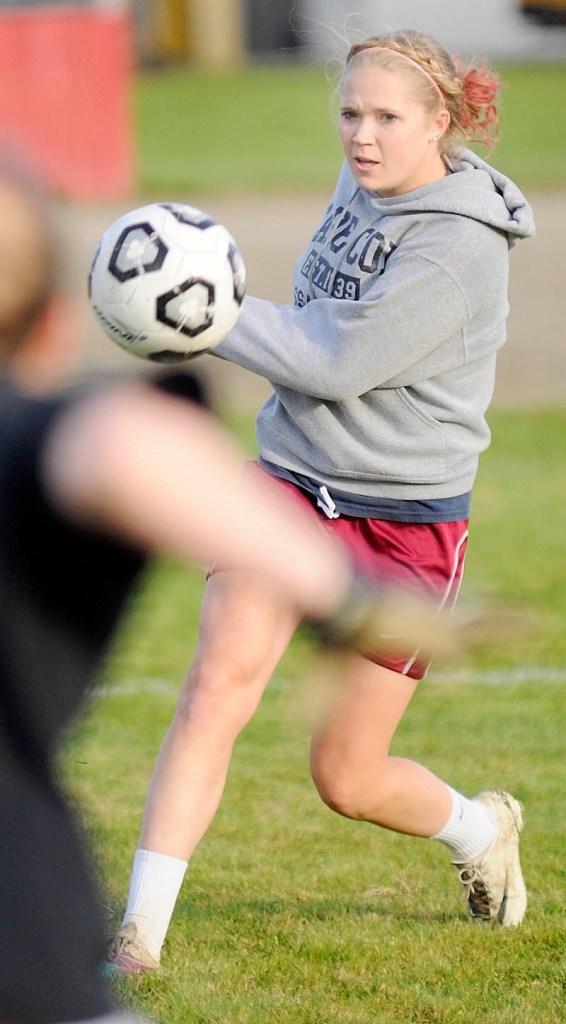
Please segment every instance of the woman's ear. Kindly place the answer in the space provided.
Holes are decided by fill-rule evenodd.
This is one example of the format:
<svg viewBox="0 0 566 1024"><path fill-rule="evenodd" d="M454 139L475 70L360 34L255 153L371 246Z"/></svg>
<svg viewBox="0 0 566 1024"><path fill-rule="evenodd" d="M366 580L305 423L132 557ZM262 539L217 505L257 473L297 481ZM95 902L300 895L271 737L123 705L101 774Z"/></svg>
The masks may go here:
<svg viewBox="0 0 566 1024"><path fill-rule="evenodd" d="M446 132L450 124L450 114L446 109L439 111L432 121L431 139L438 142Z"/></svg>

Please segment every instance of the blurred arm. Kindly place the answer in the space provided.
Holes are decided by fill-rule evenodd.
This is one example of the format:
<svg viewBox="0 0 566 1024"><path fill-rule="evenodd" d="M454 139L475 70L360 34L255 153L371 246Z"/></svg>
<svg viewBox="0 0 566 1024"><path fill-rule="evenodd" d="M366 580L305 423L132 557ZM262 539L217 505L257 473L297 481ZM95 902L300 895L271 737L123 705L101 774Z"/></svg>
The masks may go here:
<svg viewBox="0 0 566 1024"><path fill-rule="evenodd" d="M242 464L245 457L208 413L185 401L161 395L142 385L121 387L80 400L61 416L50 432L44 452L43 467L45 486L51 501L67 518L117 535L148 550L204 563L214 560L268 573L304 614L317 618L332 614L341 603L351 582L351 570L341 550L275 486L250 474L244 479Z"/></svg>

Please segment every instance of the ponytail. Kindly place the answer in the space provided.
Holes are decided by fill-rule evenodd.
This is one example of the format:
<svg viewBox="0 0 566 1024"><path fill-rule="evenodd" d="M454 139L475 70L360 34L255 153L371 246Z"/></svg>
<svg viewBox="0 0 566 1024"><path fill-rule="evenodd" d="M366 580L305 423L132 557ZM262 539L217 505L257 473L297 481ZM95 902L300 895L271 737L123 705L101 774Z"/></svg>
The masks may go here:
<svg viewBox="0 0 566 1024"><path fill-rule="evenodd" d="M478 66L472 63L460 67L457 59L456 61L458 76L462 83L459 118L462 135L470 142L480 142L492 148L497 139L499 131L499 117L496 99L502 87L502 82L498 75L490 70L486 62Z"/></svg>

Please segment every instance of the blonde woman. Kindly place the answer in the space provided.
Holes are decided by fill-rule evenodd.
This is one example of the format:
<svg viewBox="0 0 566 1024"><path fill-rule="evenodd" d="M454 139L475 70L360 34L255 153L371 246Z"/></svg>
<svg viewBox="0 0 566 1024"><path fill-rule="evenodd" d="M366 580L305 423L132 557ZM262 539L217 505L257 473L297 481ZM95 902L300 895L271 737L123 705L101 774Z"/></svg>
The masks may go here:
<svg viewBox="0 0 566 1024"><path fill-rule="evenodd" d="M506 336L509 249L534 232L531 208L515 184L462 145L469 141L496 141L499 80L484 64L459 65L434 39L415 32L402 32L357 43L348 54L340 86L339 131L346 159L322 223L296 264L293 305L279 305L250 296L244 302L241 320L215 353L269 379L274 391L258 414L259 471L270 476L348 549L367 576L386 572L450 608L456 599L464 566L471 494L480 454L491 439L485 416L493 392L497 353ZM135 860L125 918L109 957L109 971L122 974L155 968L187 864L220 804L234 740L252 715L298 622L292 609L257 576L217 565L208 582L202 609L199 644L156 765ZM350 656L338 696L314 732L311 773L322 800L337 813L412 836L438 841L448 848L473 919L515 926L523 920L527 899L517 851L522 818L519 802L503 790L491 789L469 799L421 765L388 752L397 727L428 665L418 652L401 646L390 657L372 649Z"/></svg>

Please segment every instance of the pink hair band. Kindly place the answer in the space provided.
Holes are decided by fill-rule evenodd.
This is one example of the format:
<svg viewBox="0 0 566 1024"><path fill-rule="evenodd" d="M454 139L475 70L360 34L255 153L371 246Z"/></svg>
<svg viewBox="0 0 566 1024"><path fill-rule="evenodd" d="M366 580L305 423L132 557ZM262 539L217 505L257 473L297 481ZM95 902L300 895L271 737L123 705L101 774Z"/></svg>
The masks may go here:
<svg viewBox="0 0 566 1024"><path fill-rule="evenodd" d="M385 47L377 46L366 46L363 50L359 50L358 53L368 50L375 50L379 52L386 52L402 59L414 66L422 73L433 87L439 97L442 107L445 107L445 98L440 88L432 76L416 61L407 55L397 50Z"/></svg>

